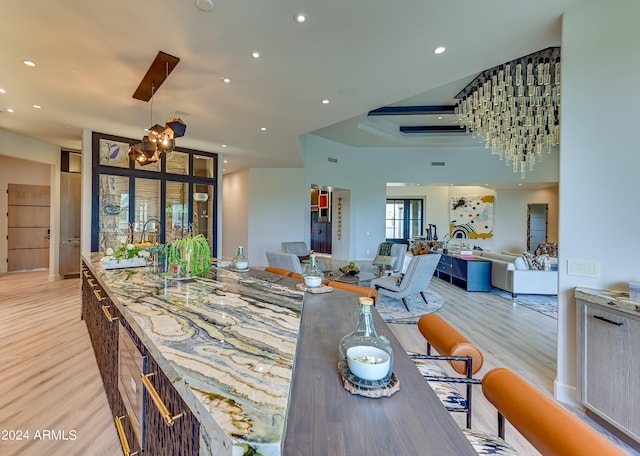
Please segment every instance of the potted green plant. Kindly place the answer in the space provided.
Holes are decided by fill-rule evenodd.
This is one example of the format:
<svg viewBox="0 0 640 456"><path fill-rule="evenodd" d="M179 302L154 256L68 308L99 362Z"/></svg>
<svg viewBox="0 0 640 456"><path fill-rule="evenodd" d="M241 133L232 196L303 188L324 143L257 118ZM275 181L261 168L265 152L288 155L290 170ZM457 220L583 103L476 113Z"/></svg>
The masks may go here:
<svg viewBox="0 0 640 456"><path fill-rule="evenodd" d="M187 236L183 238L177 239L166 245L166 252L168 259L169 272L176 277L202 276L209 272L211 255L208 240L201 234L194 236Z"/></svg>

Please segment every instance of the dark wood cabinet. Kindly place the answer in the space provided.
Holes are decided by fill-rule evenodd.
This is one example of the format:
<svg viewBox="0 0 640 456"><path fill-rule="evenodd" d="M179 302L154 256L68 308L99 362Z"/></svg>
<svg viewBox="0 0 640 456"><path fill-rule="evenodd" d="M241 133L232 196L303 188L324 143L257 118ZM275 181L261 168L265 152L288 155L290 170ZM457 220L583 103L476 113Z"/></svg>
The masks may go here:
<svg viewBox="0 0 640 456"><path fill-rule="evenodd" d="M476 291L487 292L491 291L491 262L474 258L464 258L460 256L443 254L439 262L435 272L436 277L446 280L469 291Z"/></svg>

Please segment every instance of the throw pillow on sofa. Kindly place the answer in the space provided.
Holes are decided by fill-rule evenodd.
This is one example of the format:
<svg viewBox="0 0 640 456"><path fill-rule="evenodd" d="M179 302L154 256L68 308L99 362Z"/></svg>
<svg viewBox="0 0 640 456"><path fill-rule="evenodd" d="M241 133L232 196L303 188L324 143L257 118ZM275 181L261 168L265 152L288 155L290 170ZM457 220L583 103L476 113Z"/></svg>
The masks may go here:
<svg viewBox="0 0 640 456"><path fill-rule="evenodd" d="M523 256L518 256L514 261L514 266L516 270L527 270L529 269L528 264L526 260Z"/></svg>
<svg viewBox="0 0 640 456"><path fill-rule="evenodd" d="M523 256L527 263L528 267L528 269L533 270L543 270L543 266L539 264L535 255L529 252L525 252L522 256Z"/></svg>

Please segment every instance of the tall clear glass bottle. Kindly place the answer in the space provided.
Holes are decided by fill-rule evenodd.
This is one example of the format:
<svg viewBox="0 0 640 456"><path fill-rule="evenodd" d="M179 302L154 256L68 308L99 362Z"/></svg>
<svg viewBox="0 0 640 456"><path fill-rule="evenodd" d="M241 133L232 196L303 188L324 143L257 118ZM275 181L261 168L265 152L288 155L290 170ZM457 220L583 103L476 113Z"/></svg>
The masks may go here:
<svg viewBox="0 0 640 456"><path fill-rule="evenodd" d="M322 284L324 276L322 272L317 265L317 259L315 254L311 253L309 257L309 261L305 267L303 274L303 281L305 286L312 287L320 287Z"/></svg>
<svg viewBox="0 0 640 456"><path fill-rule="evenodd" d="M377 333L373 321L373 299L368 297L360 297L357 325L354 331L344 336L339 345L339 354L340 360L348 363L347 355L351 353L350 349L357 351L362 350L365 354L369 348L373 347L372 353L376 353L375 349L385 351L389 356L388 369L381 378L376 380L386 381L389 380L393 372L394 355L390 342L387 338ZM370 360L375 364L381 360ZM352 373L358 377L357 373L351 369ZM371 365L372 370L377 368Z"/></svg>
<svg viewBox="0 0 640 456"><path fill-rule="evenodd" d="M249 263L247 259L244 254L244 246L238 246L237 255L233 258L231 263L231 267L236 270L247 270L249 267Z"/></svg>

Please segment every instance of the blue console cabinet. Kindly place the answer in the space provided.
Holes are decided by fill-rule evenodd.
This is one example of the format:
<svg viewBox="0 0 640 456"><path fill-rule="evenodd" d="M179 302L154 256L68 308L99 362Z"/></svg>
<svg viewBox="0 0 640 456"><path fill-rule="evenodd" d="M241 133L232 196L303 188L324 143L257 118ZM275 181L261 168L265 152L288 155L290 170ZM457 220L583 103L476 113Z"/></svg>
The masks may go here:
<svg viewBox="0 0 640 456"><path fill-rule="evenodd" d="M491 261L475 258L468 258L456 255L443 254L436 269L435 275L439 278L446 280L469 291L474 291L487 292L491 291Z"/></svg>

